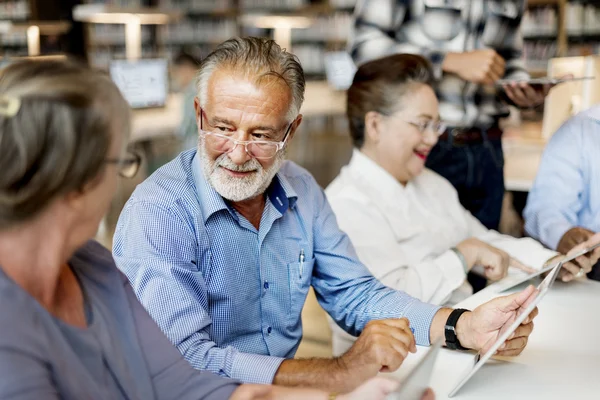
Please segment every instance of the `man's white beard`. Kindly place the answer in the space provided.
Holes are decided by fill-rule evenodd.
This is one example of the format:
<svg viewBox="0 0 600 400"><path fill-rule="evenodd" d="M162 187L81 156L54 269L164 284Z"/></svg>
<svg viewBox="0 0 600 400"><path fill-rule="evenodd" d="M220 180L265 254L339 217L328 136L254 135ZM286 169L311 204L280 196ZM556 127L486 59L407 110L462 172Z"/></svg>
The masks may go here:
<svg viewBox="0 0 600 400"><path fill-rule="evenodd" d="M255 158L250 159L244 164L240 166L231 161L228 155L225 153L219 156L216 160L212 161L206 151L201 137L198 143L198 151L201 156L201 163L204 174L210 185L224 198L230 201L237 202L253 198L264 193L271 183L273 178L279 170L285 159L285 154L282 150L276 154L274 163L266 171L262 166ZM226 168L232 171L239 172L253 171L248 176L242 177L233 177L220 166Z"/></svg>

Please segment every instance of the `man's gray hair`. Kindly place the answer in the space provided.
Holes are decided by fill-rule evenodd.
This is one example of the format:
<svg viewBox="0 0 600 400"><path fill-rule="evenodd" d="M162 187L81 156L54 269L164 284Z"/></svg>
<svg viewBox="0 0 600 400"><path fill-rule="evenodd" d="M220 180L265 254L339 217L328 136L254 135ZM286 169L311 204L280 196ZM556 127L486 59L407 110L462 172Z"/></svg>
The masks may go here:
<svg viewBox="0 0 600 400"><path fill-rule="evenodd" d="M292 96L292 103L288 112L288 118L290 123L299 113L304 99L305 81L303 70L297 57L283 49L273 40L252 37L232 38L222 43L202 61L198 72L197 79L198 96L200 100L200 104L204 106L207 98L208 82L213 72L218 68L230 68L241 71L251 77L255 77L259 80L266 76L275 76L281 78L290 88Z"/></svg>

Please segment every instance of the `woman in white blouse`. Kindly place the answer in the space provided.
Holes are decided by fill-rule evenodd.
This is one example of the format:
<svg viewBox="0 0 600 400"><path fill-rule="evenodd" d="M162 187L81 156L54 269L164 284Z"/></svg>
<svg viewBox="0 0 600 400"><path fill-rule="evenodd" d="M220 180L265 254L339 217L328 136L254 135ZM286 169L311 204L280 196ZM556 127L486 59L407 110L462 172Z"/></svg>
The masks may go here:
<svg viewBox="0 0 600 400"><path fill-rule="evenodd" d="M348 93L347 115L355 148L350 162L327 188L326 193L342 230L348 234L360 258L376 277L388 286L405 291L426 302L441 304L453 304L473 294L465 275L475 266L489 280L498 280L506 276L509 266L527 271L540 268L557 254L530 238L517 239L487 229L460 204L456 191L447 180L424 166L427 156L446 127L439 121L438 102L432 87L433 73L426 59L416 55L399 54L370 62L359 67ZM577 264L568 264L562 272L561 277L566 282L592 268L589 259L581 257ZM334 354L343 353L355 339L334 325Z"/></svg>

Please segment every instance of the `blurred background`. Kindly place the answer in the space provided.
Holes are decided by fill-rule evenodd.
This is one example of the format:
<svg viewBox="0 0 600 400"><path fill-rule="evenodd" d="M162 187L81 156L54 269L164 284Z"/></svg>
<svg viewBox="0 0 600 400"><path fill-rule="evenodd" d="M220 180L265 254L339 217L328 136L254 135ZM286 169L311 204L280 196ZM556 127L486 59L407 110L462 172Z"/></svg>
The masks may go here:
<svg viewBox="0 0 600 400"><path fill-rule="evenodd" d="M144 158L143 168L134 180L123 181L111 211L104 222L97 238L110 247L115 224L122 207L136 185L181 151L195 145L195 138L182 132L187 96L180 64L199 61L221 42L233 36L258 36L274 38L281 45L297 55L303 66L308 80L302 125L288 151L288 157L308 169L324 188L350 158L351 147L345 115L345 88L355 69L346 51L352 28L355 0L5 0L0 0L0 55L2 64L24 57L75 57L95 67L107 70L124 93L133 108L134 122L131 144ZM597 76L600 64L596 56L600 50L600 0L529 0L522 26L525 62L532 76ZM506 196L501 231L517 236L522 236L521 213L546 141L559 125L571 115L600 101L597 80L564 84L552 90L543 108L524 112L515 109L504 123ZM329 331L323 314L311 295L304 312L305 339L297 356L330 356Z"/></svg>

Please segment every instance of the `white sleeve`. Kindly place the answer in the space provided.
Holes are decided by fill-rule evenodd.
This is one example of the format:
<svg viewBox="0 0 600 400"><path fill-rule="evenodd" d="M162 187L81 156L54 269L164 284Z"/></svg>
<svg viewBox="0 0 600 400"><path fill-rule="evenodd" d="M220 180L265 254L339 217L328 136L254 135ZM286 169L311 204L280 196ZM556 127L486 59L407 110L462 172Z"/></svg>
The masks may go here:
<svg viewBox="0 0 600 400"><path fill-rule="evenodd" d="M469 228L470 236L478 239L492 246L504 251L522 263L530 267L540 270L548 260L559 253L545 248L542 244L531 238L516 238L502 234L493 230L489 230L484 226L467 210L463 208Z"/></svg>
<svg viewBox="0 0 600 400"><path fill-rule="evenodd" d="M449 299L450 295L464 283L466 276L461 260L451 250L447 251L436 257L432 257L414 264L410 262L411 256L410 252L415 248L406 240L398 239L390 227L389 222L381 212L374 207L346 197L335 197L329 199L341 229L349 236L360 259L374 275L385 285L397 290L401 290L422 301L434 304L442 304Z"/></svg>

